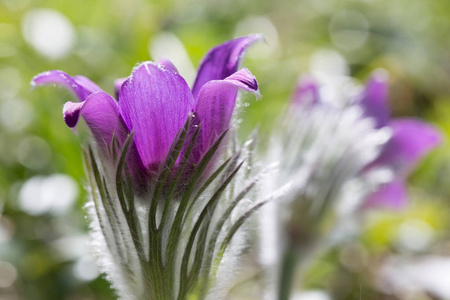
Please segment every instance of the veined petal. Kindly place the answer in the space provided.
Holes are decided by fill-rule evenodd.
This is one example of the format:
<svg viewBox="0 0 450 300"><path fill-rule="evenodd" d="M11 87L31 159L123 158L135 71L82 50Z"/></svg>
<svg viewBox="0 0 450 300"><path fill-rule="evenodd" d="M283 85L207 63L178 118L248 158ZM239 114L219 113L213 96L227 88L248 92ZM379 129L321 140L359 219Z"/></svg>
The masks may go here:
<svg viewBox="0 0 450 300"><path fill-rule="evenodd" d="M308 76L303 76L299 81L295 90L294 94L292 98L292 103L296 104L307 105L312 105L320 103L319 94L319 87L316 81L312 77Z"/></svg>
<svg viewBox="0 0 450 300"><path fill-rule="evenodd" d="M31 85L33 87L51 84L57 84L62 86L66 88L77 96L80 101L84 101L93 91L94 93L94 88L101 89L91 81L84 76L80 76L72 77L62 71L58 70L54 70L41 73L32 78Z"/></svg>
<svg viewBox="0 0 450 300"><path fill-rule="evenodd" d="M116 99L119 99L119 93L121 88L123 84L128 78L129 77L123 77L125 78L120 78L115 80L114 83L115 93ZM157 62L157 63L173 71L174 72L178 73L177 69L176 68L172 63L172 62L166 59L162 59Z"/></svg>
<svg viewBox="0 0 450 300"><path fill-rule="evenodd" d="M236 100L238 89L241 88L254 93L258 93L258 85L254 76L246 69L242 69L223 80L215 80L207 82L201 89L199 93L195 111L197 119L197 122L201 123L201 129L202 143L201 152L205 153L216 140L229 126Z"/></svg>
<svg viewBox="0 0 450 300"><path fill-rule="evenodd" d="M98 143L102 145L110 145L111 143L113 134L119 137L124 137L128 133L119 115L119 111L115 100L105 92L100 91L92 94L83 102L76 103L68 102L64 105L63 112L64 118L66 123L70 128L74 128L77 124L80 116L82 116L91 130Z"/></svg>
<svg viewBox="0 0 450 300"><path fill-rule="evenodd" d="M377 190L368 196L363 204L363 208L377 208L394 209L399 209L403 208L406 204L408 200L408 195L405 183L400 178L389 183L383 185Z"/></svg>
<svg viewBox="0 0 450 300"><path fill-rule="evenodd" d="M365 87L361 100L361 104L364 110L365 117L370 117L374 119L376 123L376 128L380 128L387 125L388 121L390 118L389 102L388 97L389 92L388 79L388 75L386 71L382 70L378 70L373 72L371 77L368 81Z"/></svg>
<svg viewBox="0 0 450 300"><path fill-rule="evenodd" d="M209 81L214 80L220 80L224 79L237 71L241 59L246 49L255 42L263 38L261 34L255 34L231 40L215 47L210 50L203 59L200 65L196 80L192 89L192 93L196 99L203 85Z"/></svg>
<svg viewBox="0 0 450 300"><path fill-rule="evenodd" d="M390 122L389 125L393 131L391 139L387 143L379 156L371 165L391 167L397 174L405 176L409 173L428 152L439 145L441 141L441 134L436 128L422 121L411 119L397 119Z"/></svg>
<svg viewBox="0 0 450 300"><path fill-rule="evenodd" d="M134 130L134 140L138 151L144 165L147 168L164 161L172 143L179 130L185 123L189 113L193 110L194 100L191 92L185 80L178 74L170 70L163 66L150 62L145 62L138 66L132 73L130 77L122 86L119 97L119 111L125 123L130 131Z"/></svg>

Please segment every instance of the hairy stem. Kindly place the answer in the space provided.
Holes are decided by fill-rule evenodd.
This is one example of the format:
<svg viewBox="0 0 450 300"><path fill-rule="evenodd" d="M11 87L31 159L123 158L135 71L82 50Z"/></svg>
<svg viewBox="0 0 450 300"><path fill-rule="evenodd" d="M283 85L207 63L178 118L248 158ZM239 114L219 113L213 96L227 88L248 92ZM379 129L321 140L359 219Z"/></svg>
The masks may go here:
<svg viewBox="0 0 450 300"><path fill-rule="evenodd" d="M290 247L285 250L283 255L282 260L280 276L278 295L278 300L289 300L292 287L295 276L296 267L298 260L298 253Z"/></svg>

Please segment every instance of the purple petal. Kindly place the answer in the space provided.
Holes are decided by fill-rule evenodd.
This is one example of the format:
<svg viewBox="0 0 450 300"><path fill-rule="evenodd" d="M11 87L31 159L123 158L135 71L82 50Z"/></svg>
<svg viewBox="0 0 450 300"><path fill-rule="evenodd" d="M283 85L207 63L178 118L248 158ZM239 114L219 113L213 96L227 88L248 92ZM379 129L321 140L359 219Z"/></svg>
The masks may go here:
<svg viewBox="0 0 450 300"><path fill-rule="evenodd" d="M157 60L157 64L162 65L168 69L172 70L173 72L178 73L178 70L177 69L170 60L166 59L162 59L158 61Z"/></svg>
<svg viewBox="0 0 450 300"><path fill-rule="evenodd" d="M258 85L254 76L246 69L242 69L223 80L214 80L206 83L201 89L199 93L195 111L196 112L197 122L201 123L202 137L202 147L201 152L205 153L209 148L226 129L228 129L234 108L238 89L241 88L254 93L258 93Z"/></svg>
<svg viewBox="0 0 450 300"><path fill-rule="evenodd" d="M253 75L247 68L244 68L240 70L231 75L224 79L224 81L230 83L235 86L243 89L253 93L258 93L258 84L256 79Z"/></svg>
<svg viewBox="0 0 450 300"><path fill-rule="evenodd" d="M312 105L320 103L319 94L319 88L317 83L312 77L308 76L303 76L299 81L296 89L293 96L292 103L296 104L307 105Z"/></svg>
<svg viewBox="0 0 450 300"><path fill-rule="evenodd" d="M403 208L406 204L408 200L408 195L405 183L399 179L392 182L383 185L377 190L371 194L366 198L362 208L384 208L388 209L397 210Z"/></svg>
<svg viewBox="0 0 450 300"><path fill-rule="evenodd" d="M80 75L75 75L77 76L73 76L73 78L76 82L76 83L80 85L84 88L90 93L93 93L98 91L102 91L102 90L98 85L93 82L88 78L84 76Z"/></svg>
<svg viewBox="0 0 450 300"><path fill-rule="evenodd" d="M48 71L37 75L33 78L31 83L32 87L40 86L44 85L53 84L57 84L62 86L66 88L73 93L78 97L80 101L84 101L93 91L94 86L99 89L98 87L85 77L72 77L62 71L58 70L54 70L52 71Z"/></svg>
<svg viewBox="0 0 450 300"><path fill-rule="evenodd" d="M197 99L198 94L203 85L209 81L214 80L222 80L229 76L237 71L241 59L246 49L255 42L263 38L261 34L255 34L231 40L215 47L211 49L203 59L200 65L196 80L193 87L192 92L195 98Z"/></svg>
<svg viewBox="0 0 450 300"><path fill-rule="evenodd" d="M111 143L113 134L123 138L128 133L120 117L116 101L106 93L101 91L92 94L83 102L76 103L68 102L64 105L63 112L64 118L66 123L70 128L74 128L77 124L80 116L82 116L91 130L95 138L100 145L110 145Z"/></svg>
<svg viewBox="0 0 450 300"><path fill-rule="evenodd" d="M119 99L119 93L121 88L123 84L128 78L129 77L123 77L125 78L120 78L115 80L114 83L115 93L116 99ZM176 73L178 73L177 69L176 68L172 63L172 62L166 59L162 59L158 61L157 64L161 65L171 70Z"/></svg>
<svg viewBox="0 0 450 300"><path fill-rule="evenodd" d="M65 122L68 127L73 128L77 125L79 118L81 108L82 109L85 102L79 102L75 103L70 101L68 103L67 101L63 108L63 114Z"/></svg>
<svg viewBox="0 0 450 300"><path fill-rule="evenodd" d="M422 121L411 119L398 119L390 122L389 125L393 131L391 139L387 142L379 157L370 165L375 166L387 166L392 168L397 174L405 176L409 174L413 169L428 152L439 145L441 142L441 134L436 128Z"/></svg>
<svg viewBox="0 0 450 300"><path fill-rule="evenodd" d="M145 167L150 168L158 164L163 161L168 153L170 147L180 128L185 124L188 115L192 110L195 103L190 90L184 79L176 73L160 65L150 62L145 62L138 66L133 72L130 77L122 86L120 92L119 111L130 131L134 130L134 140L140 156Z"/></svg>
<svg viewBox="0 0 450 300"><path fill-rule="evenodd" d="M114 83L115 93L116 99L119 99L119 96L120 90L122 86L128 78L129 77L123 77L125 78L120 78L115 80Z"/></svg>
<svg viewBox="0 0 450 300"><path fill-rule="evenodd" d="M129 132L119 114L117 103L111 96L104 92L97 92L92 94L83 102L76 103L70 102L66 103L63 110L64 118L68 126L72 128L76 126L81 115L90 129L98 145L103 150L106 155L110 152L106 148L111 146L113 134L117 137L119 144L123 146ZM134 143L132 143L127 154L127 164L135 184L135 188L142 188L145 184L144 169Z"/></svg>
<svg viewBox="0 0 450 300"><path fill-rule="evenodd" d="M390 118L389 101L388 97L389 91L388 76L385 70L378 70L373 72L370 78L367 83L361 99L361 104L364 110L365 116L368 117L374 118L376 124L375 128L380 128L387 125L388 121Z"/></svg>

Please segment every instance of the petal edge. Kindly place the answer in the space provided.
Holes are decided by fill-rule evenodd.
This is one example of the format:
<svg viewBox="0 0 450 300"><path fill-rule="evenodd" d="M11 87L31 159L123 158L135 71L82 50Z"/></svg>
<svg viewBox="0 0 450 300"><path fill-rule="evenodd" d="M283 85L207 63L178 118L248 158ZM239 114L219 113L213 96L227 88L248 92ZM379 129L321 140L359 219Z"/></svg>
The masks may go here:
<svg viewBox="0 0 450 300"><path fill-rule="evenodd" d="M419 120L408 118L396 119L387 124L390 126L393 132L391 139L387 143L377 159L370 166L384 166L391 167L397 175L407 176L427 153L438 146L441 143L442 137L439 130L427 123Z"/></svg>
<svg viewBox="0 0 450 300"><path fill-rule="evenodd" d="M201 153L205 153L216 140L229 126L234 109L237 95L239 88L246 90L259 95L258 86L256 79L248 70L244 68L222 80L215 80L207 82L201 89L198 96L198 100L196 104L195 112L197 117L197 122L202 124Z"/></svg>
<svg viewBox="0 0 450 300"><path fill-rule="evenodd" d="M257 41L262 39L262 34L253 34L228 41L213 48L208 52L202 60L199 67L197 77L193 86L192 91L193 94L196 99L203 85L209 81L214 80L222 80L236 72L244 53L247 48Z"/></svg>
<svg viewBox="0 0 450 300"><path fill-rule="evenodd" d="M43 72L33 77L31 84L32 88L39 86L51 84L57 84L64 87L77 96L80 101L84 101L93 91L92 90L93 87L92 84L98 88L98 86L84 76L79 76L77 81L77 76L73 77L62 71L58 70L53 70L51 71Z"/></svg>

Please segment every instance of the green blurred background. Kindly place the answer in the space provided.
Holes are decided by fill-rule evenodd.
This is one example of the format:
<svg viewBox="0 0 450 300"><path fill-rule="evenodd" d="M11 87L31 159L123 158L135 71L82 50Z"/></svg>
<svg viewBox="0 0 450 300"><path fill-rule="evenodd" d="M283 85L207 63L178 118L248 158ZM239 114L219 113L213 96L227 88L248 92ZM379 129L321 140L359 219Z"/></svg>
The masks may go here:
<svg viewBox="0 0 450 300"><path fill-rule="evenodd" d="M43 88L30 91L30 80L35 74L52 69L61 69L72 75L79 74L87 76L112 94L114 78L126 77L137 63L166 56L172 59L182 75L192 84L200 58L212 47L234 37L255 32L262 32L267 40L250 49L244 63L258 79L262 97L259 101L245 94L240 135L245 137L258 124L263 142L283 110L300 75L316 70L343 73L365 80L372 69L385 68L391 75L391 102L395 116L418 116L440 126L446 136L450 133L450 0L358 0L198 1L79 0L73 1L0 0L0 299L115 299L106 280L99 275L88 249L87 221L83 209L86 197L83 187L85 182L79 138L66 127L62 118L62 105L73 97L63 89ZM431 154L410 179L411 204L402 212L370 212L366 214L361 238L335 247L312 265L305 280L305 288L317 291L318 299L450 299L450 247L449 164L450 148L445 140L443 146ZM228 299L235 299L240 292L250 299L243 285L233 290ZM413 274L430 273L431 282L420 282ZM430 259L441 273L430 267ZM406 279L398 284L393 278Z"/></svg>

